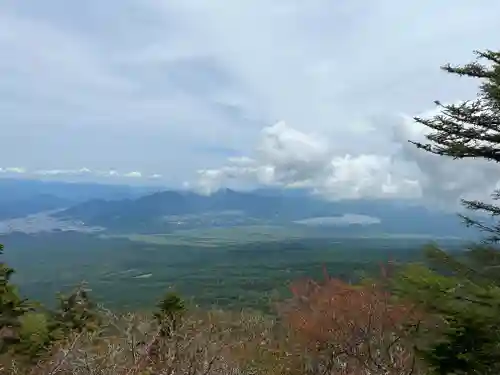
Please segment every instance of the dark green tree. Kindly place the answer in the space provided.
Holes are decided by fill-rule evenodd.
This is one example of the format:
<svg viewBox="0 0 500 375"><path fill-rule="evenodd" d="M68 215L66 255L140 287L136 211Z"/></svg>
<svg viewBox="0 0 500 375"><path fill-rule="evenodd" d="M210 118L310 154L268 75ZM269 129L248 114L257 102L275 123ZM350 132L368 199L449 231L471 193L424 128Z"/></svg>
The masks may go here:
<svg viewBox="0 0 500 375"><path fill-rule="evenodd" d="M181 297L175 292L167 292L165 295L157 305L158 311L153 314L155 318L162 328L160 334L163 336L171 336L178 326L182 317L186 310L185 304Z"/></svg>
<svg viewBox="0 0 500 375"><path fill-rule="evenodd" d="M11 282L11 278L15 271L4 262L0 262L0 354L9 350L19 343L20 339L19 331L21 324L20 318L25 314L34 310L35 306L26 299L21 298L17 289ZM3 245L0 244L0 255L3 255Z"/></svg>
<svg viewBox="0 0 500 375"><path fill-rule="evenodd" d="M421 336L417 341L417 348L420 354L434 372L439 375L494 374L500 373L500 288L490 284L477 283L461 273L455 273L452 265L449 269L445 264L441 264L439 273L423 265L413 265L409 266L393 280L396 294L402 296L406 299L410 299L428 313L429 321L422 328L420 332Z"/></svg>
<svg viewBox="0 0 500 375"><path fill-rule="evenodd" d="M91 299L89 295L88 290L83 284L74 290L68 295L59 294L58 299L59 305L55 310L50 312L49 329L55 339L66 336L70 332L81 332L85 330L91 331L96 330L99 326L101 318L96 305Z"/></svg>
<svg viewBox="0 0 500 375"><path fill-rule="evenodd" d="M474 246L458 256L453 256L433 245L426 249L427 258L434 271L422 267L406 270L398 281L399 291L417 301L436 317L436 332L430 332L420 352L435 374L500 374L500 275L498 271L500 266L500 253L491 245L500 241L500 225L497 219L500 214L500 207L494 203L500 199L500 191L493 191L492 203L473 200L462 200L466 209L490 215L482 219L461 215L467 225L477 228L486 233L485 246ZM500 53L491 51L477 52L477 60L466 65L453 67L449 65L442 67L446 72L480 80L479 93L475 99L456 104L443 104L436 100L440 110L438 114L430 118L414 118L431 130L427 136L428 143L413 142L417 147L431 153L456 159L474 158L492 162L500 162Z"/></svg>
<svg viewBox="0 0 500 375"><path fill-rule="evenodd" d="M418 147L434 154L451 157L455 159L475 158L495 162L500 162L500 52L487 51L483 52L476 51L477 60L463 66L456 66L446 65L442 67L446 72L460 76L464 76L480 80L479 93L474 100L465 101L459 104L443 104L438 101L435 102L441 110L438 114L429 118L416 117L414 120L432 130L427 136L427 143L409 141ZM467 224L490 234L488 240L495 242L500 241L500 226L496 220L492 223L463 216ZM462 200L463 204L469 209L489 214L495 218L500 215L500 207L496 204L473 200ZM492 192L493 201L500 200L500 191Z"/></svg>

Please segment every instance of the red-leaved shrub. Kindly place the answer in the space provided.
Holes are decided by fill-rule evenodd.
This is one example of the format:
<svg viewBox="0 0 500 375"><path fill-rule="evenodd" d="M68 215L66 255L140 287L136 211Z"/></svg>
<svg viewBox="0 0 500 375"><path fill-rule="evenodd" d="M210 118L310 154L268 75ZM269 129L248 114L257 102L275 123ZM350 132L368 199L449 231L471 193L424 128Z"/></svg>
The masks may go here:
<svg viewBox="0 0 500 375"><path fill-rule="evenodd" d="M294 296L283 306L282 314L294 337L298 349L302 352L301 356L307 359L303 365L305 373L314 374L385 375L392 374L396 375L415 374L420 372L413 345L414 341L409 339L417 330L423 317L413 305L396 300L380 283L367 283L359 285L351 285L340 280L332 278L325 271L325 278L321 283L310 280L301 280L290 286ZM387 276L384 268L381 276Z"/></svg>

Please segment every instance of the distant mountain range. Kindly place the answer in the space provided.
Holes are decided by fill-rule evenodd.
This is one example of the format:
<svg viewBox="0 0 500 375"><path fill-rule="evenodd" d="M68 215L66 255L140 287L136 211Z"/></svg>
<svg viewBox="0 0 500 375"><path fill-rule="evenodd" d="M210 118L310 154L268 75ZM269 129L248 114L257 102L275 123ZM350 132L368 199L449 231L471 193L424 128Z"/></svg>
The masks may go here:
<svg viewBox="0 0 500 375"><path fill-rule="evenodd" d="M57 209L65 208L93 199L113 199L136 198L156 190L150 187L133 187L125 185L112 185L85 183L73 183L53 181L47 181L27 179L0 178L0 220L23 217L35 213Z"/></svg>
<svg viewBox="0 0 500 375"><path fill-rule="evenodd" d="M86 225L98 226L119 232L164 233L183 228L244 225L252 224L320 226L328 230L344 232L348 231L373 232L400 234L423 234L441 236L464 236L464 227L456 215L433 211L404 202L377 200L353 200L334 202L327 202L305 194L285 192L281 194L277 192L239 192L226 189L209 196L204 196L189 192L166 191L144 196L137 199L107 200L93 200L76 205L55 214L56 217L81 221Z"/></svg>
<svg viewBox="0 0 500 375"><path fill-rule="evenodd" d="M0 202L26 199L38 195L52 195L65 200L82 202L87 200L99 198L102 199L113 199L136 198L142 195L158 191L158 187L104 184L76 182L67 182L48 180L5 178L0 178Z"/></svg>
<svg viewBox="0 0 500 375"><path fill-rule="evenodd" d="M0 220L10 219L22 217L40 212L48 211L61 208L68 207L76 203L76 202L48 194L38 194L33 196L20 199L6 200L0 201Z"/></svg>
<svg viewBox="0 0 500 375"><path fill-rule="evenodd" d="M209 196L200 195L189 191L166 191L156 192L150 187L135 187L118 185L78 184L24 180L0 179L0 221L48 211L53 219L88 227L99 227L111 232L126 233L166 233L181 229L221 226L256 225L305 226L317 228L334 233L355 233L422 234L436 236L454 236L461 237L473 235L473 231L467 231L456 215L435 211L404 201L380 200L348 200L328 202L312 196L305 190L260 189L248 192L241 192L228 189L221 190Z"/></svg>

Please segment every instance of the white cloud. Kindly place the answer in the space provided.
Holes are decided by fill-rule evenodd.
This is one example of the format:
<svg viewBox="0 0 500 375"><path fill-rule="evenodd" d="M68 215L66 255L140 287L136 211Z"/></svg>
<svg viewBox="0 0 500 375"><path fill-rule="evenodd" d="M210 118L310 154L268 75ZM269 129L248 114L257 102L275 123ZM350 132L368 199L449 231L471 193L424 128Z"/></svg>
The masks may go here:
<svg viewBox="0 0 500 375"><path fill-rule="evenodd" d="M22 167L8 167L6 168L0 168L0 172L4 173L17 174L22 174L26 173L26 169Z"/></svg>
<svg viewBox="0 0 500 375"><path fill-rule="evenodd" d="M115 170L110 170L106 172L103 173L106 174L106 175L111 177L115 176L119 176L119 173Z"/></svg>
<svg viewBox="0 0 500 375"><path fill-rule="evenodd" d="M126 173L122 176L126 177L133 178L140 178L142 177L142 173L137 171L133 171L131 172Z"/></svg>
<svg viewBox="0 0 500 375"><path fill-rule="evenodd" d="M23 174L27 177L49 177L54 178L79 177L92 180L94 178L107 178L120 179L120 178L149 179L160 180L164 178L161 174L155 173L150 175L146 175L140 171L122 172L113 169L106 171L102 171L98 170L94 171L85 167L77 169L43 169L30 171L24 168L18 167L13 167L1 168L0 166L0 173L7 174Z"/></svg>
<svg viewBox="0 0 500 375"><path fill-rule="evenodd" d="M236 181L244 181L255 184L308 188L329 199L368 198L398 198L423 199L443 206L456 208L460 198L488 199L492 191L500 186L500 174L496 164L478 160L455 160L430 154L415 147L408 140L420 141L425 139L426 129L407 116L400 116L397 122L393 121L391 145L377 153L366 154L362 153L342 155L323 138L312 136L289 127L283 122L264 129L261 133L261 138L255 149L255 158L245 157L229 159L227 164L220 168L199 171L198 185L200 190L209 193L221 187L230 185ZM432 111L422 114L423 118L436 112Z"/></svg>
<svg viewBox="0 0 500 375"><path fill-rule="evenodd" d="M39 170L34 172L34 174L48 176L68 175L75 175L80 173L80 171L78 170L63 170L55 169L53 170Z"/></svg>
<svg viewBox="0 0 500 375"><path fill-rule="evenodd" d="M391 196L413 197L419 194L417 183L410 179L390 156L378 154L343 155L327 142L327 138L304 133L290 127L282 121L262 130L260 139L256 147L254 158L247 157L229 158L227 164L221 168L200 170L198 184L200 190L208 193L223 186L238 182L242 183L271 185L275 186L311 188L320 194L333 199Z"/></svg>
<svg viewBox="0 0 500 375"><path fill-rule="evenodd" d="M399 126L394 129L394 141L401 146L394 156L409 168L414 168L413 174L417 177L424 197L438 204L447 205L457 205L461 199L477 199L490 201L492 192L500 187L500 171L497 164L480 159L469 159L455 160L451 158L436 155L420 150L406 140L425 141L426 128L409 117L405 117ZM436 110L430 110L419 117L427 117L436 114Z"/></svg>
<svg viewBox="0 0 500 375"><path fill-rule="evenodd" d="M236 181L244 181L256 184L273 185L285 187L303 187L312 189L319 193L332 199L393 196L398 197L416 197L419 193L418 183L405 174L404 170L390 155L376 154L341 155L323 138L301 132L288 126L282 121L274 125L263 129L259 143L257 144L254 158L246 157L229 159L228 164L218 169L200 170L198 184L202 191L209 192Z"/></svg>
<svg viewBox="0 0 500 375"><path fill-rule="evenodd" d="M89 167L86 176L97 180L123 177L122 171L101 171L103 166L113 166L120 170L139 170L142 176L163 175L161 181L174 186L193 179L196 169L208 192L229 180L243 183L260 182L290 186L313 186L327 196L411 196L419 194L454 196L467 185L465 179L445 188L453 173L441 170L428 159L395 139L393 120L385 117L394 113L420 113L435 99L453 101L474 97L476 88L472 82L450 77L438 70L441 63L468 63L473 50L498 46L500 1L484 0L481 5L465 0L456 0L451 8L446 2L436 2L293 0L189 0L179 1L157 0L88 0L84 2L23 2L7 0L0 3L0 53L10 58L0 60L0 129L2 136L0 159L4 165L23 165L29 170L78 171L81 164ZM291 125L267 128L259 142L259 130L281 118ZM220 169L228 156L247 155L252 159L236 158ZM467 191L483 190L476 186L467 186Z"/></svg>

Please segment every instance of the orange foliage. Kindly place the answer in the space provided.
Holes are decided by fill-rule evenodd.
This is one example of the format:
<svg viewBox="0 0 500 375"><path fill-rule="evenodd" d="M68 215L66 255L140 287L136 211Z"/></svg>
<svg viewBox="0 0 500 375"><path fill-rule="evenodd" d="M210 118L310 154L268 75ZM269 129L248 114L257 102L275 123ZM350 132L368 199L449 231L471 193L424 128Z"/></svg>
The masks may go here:
<svg viewBox="0 0 500 375"><path fill-rule="evenodd" d="M376 284L354 286L330 277L325 271L325 279L321 284L308 279L294 283L291 287L294 296L285 306L283 314L298 343L309 359L309 373L321 374L388 374L401 375L418 373L417 363L410 337L419 326L422 316L412 305L395 301L388 291ZM387 276L387 269L382 269L382 276Z"/></svg>

